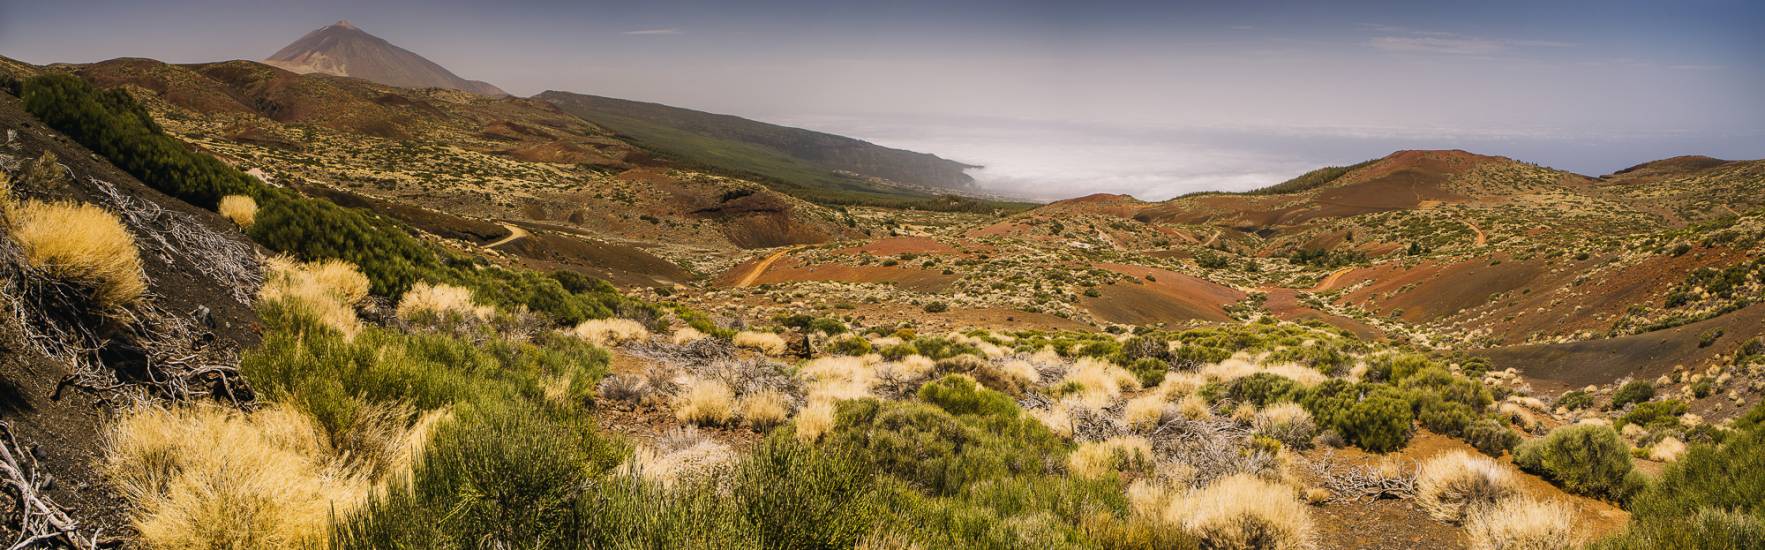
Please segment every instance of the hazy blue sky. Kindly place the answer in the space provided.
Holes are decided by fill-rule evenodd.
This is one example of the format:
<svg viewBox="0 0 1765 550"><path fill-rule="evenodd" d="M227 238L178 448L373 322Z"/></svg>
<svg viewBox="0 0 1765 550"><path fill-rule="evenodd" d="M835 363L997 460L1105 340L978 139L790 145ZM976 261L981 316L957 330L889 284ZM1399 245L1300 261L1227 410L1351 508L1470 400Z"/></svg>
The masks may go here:
<svg viewBox="0 0 1765 550"><path fill-rule="evenodd" d="M825 1L585 2L156 1L124 2L0 0L0 54L38 63L138 56L177 62L262 58L311 30L342 18L470 78L486 80L522 96L551 88L644 100L824 129L989 166L975 175L991 186L1048 197L1102 189L1156 199L1195 189L1241 189L1272 183L1321 164L1354 162L1402 148L1459 147L1594 174L1665 156L1696 153L1737 159L1765 156L1765 2L1467 2L1430 6L1417 2L1282 3Z"/></svg>

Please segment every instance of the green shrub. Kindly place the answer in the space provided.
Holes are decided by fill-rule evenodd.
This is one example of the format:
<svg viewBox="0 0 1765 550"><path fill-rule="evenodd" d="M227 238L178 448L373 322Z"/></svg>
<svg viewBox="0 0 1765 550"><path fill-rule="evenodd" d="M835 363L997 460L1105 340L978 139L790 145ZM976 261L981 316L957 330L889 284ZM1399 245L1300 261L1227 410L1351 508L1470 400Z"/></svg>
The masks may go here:
<svg viewBox="0 0 1765 550"><path fill-rule="evenodd" d="M1571 410L1579 410L1588 408L1592 406L1594 399L1592 395L1582 390L1573 390L1563 394L1556 400L1556 406Z"/></svg>
<svg viewBox="0 0 1765 550"><path fill-rule="evenodd" d="M825 351L830 354L854 356L862 356L873 352L873 346L867 339L858 337L836 339L830 342L825 347Z"/></svg>
<svg viewBox="0 0 1765 550"><path fill-rule="evenodd" d="M950 374L937 380L923 384L918 392L918 397L925 402L933 404L953 415L997 415L1010 417L1016 415L1018 411L1016 404L1006 395L980 386L971 378L962 375Z"/></svg>
<svg viewBox="0 0 1765 550"><path fill-rule="evenodd" d="M1407 444L1413 432L1414 419L1410 402L1399 391L1386 387L1381 387L1371 392L1361 401L1349 409L1346 419L1337 428L1348 440L1358 446L1373 452L1390 452L1400 449Z"/></svg>
<svg viewBox="0 0 1765 550"><path fill-rule="evenodd" d="M1623 408L1627 405L1649 401L1655 396L1655 388L1651 383L1639 380L1629 382L1623 385L1614 393L1610 407L1615 410Z"/></svg>
<svg viewBox="0 0 1765 550"><path fill-rule="evenodd" d="M1633 474L1633 464L1627 448L1615 430L1607 426L1593 425L1571 425L1555 429L1544 437L1521 444L1515 451L1515 463L1523 469L1546 478L1573 493L1623 502L1639 489L1641 483Z"/></svg>
<svg viewBox="0 0 1765 550"><path fill-rule="evenodd" d="M1504 452L1511 450L1521 442L1521 436L1513 431L1507 424L1499 420L1491 418L1483 418L1471 422L1464 430L1463 439L1484 454L1494 457L1499 457Z"/></svg>
<svg viewBox="0 0 1765 550"><path fill-rule="evenodd" d="M1654 483L1631 500L1629 508L1633 518L1624 534L1596 543L1595 548L1608 549L1701 548L1756 548L1765 546L1765 503L1758 496L1765 493L1765 431L1758 426L1758 421L1765 418L1765 407L1758 407L1735 424L1738 429L1720 445L1695 445L1675 463L1668 466Z"/></svg>
<svg viewBox="0 0 1765 550"><path fill-rule="evenodd" d="M1420 404L1417 408L1417 419L1421 426L1436 433L1457 437L1464 437L1467 429L1477 418L1477 413L1469 407L1461 403L1446 400L1434 393L1423 393L1415 399Z"/></svg>
<svg viewBox="0 0 1765 550"><path fill-rule="evenodd" d="M1220 397L1230 399L1236 402L1253 404L1260 408L1277 402L1294 400L1303 396L1304 388L1289 378L1265 372L1261 372L1236 379L1224 384L1220 392Z"/></svg>
<svg viewBox="0 0 1765 550"><path fill-rule="evenodd" d="M1664 400L1664 401L1641 403L1629 412L1621 416L1616 423L1616 427L1621 428L1627 424L1636 424L1643 427L1650 427L1664 420L1669 421L1674 425L1678 424L1677 418L1687 412L1688 408L1684 402L1673 400Z"/></svg>
<svg viewBox="0 0 1765 550"><path fill-rule="evenodd" d="M1064 454L1064 444L1037 421L1018 415L968 415L960 419L940 408L927 403L858 400L842 402L838 407L834 431L828 435L827 446L849 448L857 456L866 457L880 469L931 495L952 495L971 483L1022 473L1042 473L1050 466L1044 458Z"/></svg>
<svg viewBox="0 0 1765 550"><path fill-rule="evenodd" d="M1124 368L1135 375L1140 382L1141 386L1147 388L1154 387L1161 383L1169 370L1169 363L1160 359L1148 357L1144 357L1125 364Z"/></svg>
<svg viewBox="0 0 1765 550"><path fill-rule="evenodd" d="M912 343L919 354L934 360L940 360L964 354L977 356L983 356L982 352L975 346L956 342L952 340L940 337L916 338Z"/></svg>
<svg viewBox="0 0 1765 550"><path fill-rule="evenodd" d="M948 311L949 307L947 303L940 301L933 301L924 305L923 310L928 313L940 313Z"/></svg>
<svg viewBox="0 0 1765 550"><path fill-rule="evenodd" d="M1340 433L1346 432L1341 427L1348 422L1349 413L1359 401L1363 390L1362 385L1339 378L1331 378L1312 388L1299 402L1307 409L1322 428L1333 429Z"/></svg>

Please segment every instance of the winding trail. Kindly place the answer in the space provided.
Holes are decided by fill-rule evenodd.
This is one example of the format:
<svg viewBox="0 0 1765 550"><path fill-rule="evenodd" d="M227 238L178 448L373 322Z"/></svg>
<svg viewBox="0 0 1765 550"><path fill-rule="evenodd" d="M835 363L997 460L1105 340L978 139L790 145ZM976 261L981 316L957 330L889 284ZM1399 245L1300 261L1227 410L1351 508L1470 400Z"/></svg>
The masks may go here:
<svg viewBox="0 0 1765 550"><path fill-rule="evenodd" d="M1216 233L1211 236L1206 242L1202 242L1200 246L1205 247L1209 246L1215 242L1223 233L1223 230L1216 230Z"/></svg>
<svg viewBox="0 0 1765 550"><path fill-rule="evenodd" d="M1342 277L1346 275L1355 269L1354 267L1343 267L1329 274L1308 291L1313 293L1320 292L1333 285Z"/></svg>
<svg viewBox="0 0 1765 550"><path fill-rule="evenodd" d="M500 225L510 231L510 235L504 238L489 244L484 245L483 248L494 248L499 246L530 235L530 233L524 229L511 224L499 222Z"/></svg>
<svg viewBox="0 0 1765 550"><path fill-rule="evenodd" d="M736 288L745 288L753 285L756 280L770 267L777 261L783 258L791 250L788 248L772 254L759 262L745 275L735 284Z"/></svg>
<svg viewBox="0 0 1765 550"><path fill-rule="evenodd" d="M1475 235L1473 246L1475 247L1485 247L1487 242L1486 234L1473 222L1467 219L1461 221L1474 231Z"/></svg>

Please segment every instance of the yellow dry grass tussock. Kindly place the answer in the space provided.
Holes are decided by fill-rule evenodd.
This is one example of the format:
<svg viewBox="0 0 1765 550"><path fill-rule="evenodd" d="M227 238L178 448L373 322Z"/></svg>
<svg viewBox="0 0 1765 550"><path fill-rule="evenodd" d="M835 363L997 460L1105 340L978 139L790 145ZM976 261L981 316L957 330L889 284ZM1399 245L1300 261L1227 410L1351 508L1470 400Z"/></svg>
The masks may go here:
<svg viewBox="0 0 1765 550"><path fill-rule="evenodd" d="M741 331L734 335L731 343L737 347L754 350L770 356L780 356L786 351L786 343L782 337L774 333L750 331Z"/></svg>
<svg viewBox="0 0 1765 550"><path fill-rule="evenodd" d="M1150 444L1143 436L1121 436L1098 442L1090 442L1079 445L1068 457L1068 469L1072 475L1088 479L1097 479L1114 472L1137 471L1149 468L1152 462L1153 454Z"/></svg>
<svg viewBox="0 0 1765 550"><path fill-rule="evenodd" d="M1576 547L1578 541L1574 529L1574 515L1568 506L1560 502L1536 500L1531 498L1519 497L1506 500L1497 505L1478 510L1466 521L1466 528L1473 548L1479 550L1551 550Z"/></svg>
<svg viewBox="0 0 1765 550"><path fill-rule="evenodd" d="M53 278L82 286L91 290L96 301L105 308L114 309L125 307L138 301L148 289L135 239L116 215L95 205L61 202L26 201L15 205L7 198L6 219L11 238L20 246L29 265Z"/></svg>
<svg viewBox="0 0 1765 550"><path fill-rule="evenodd" d="M157 548L292 548L318 541L325 532L331 513L352 511L368 494L371 485L364 476L334 467L322 433L309 417L288 407L274 406L249 414L217 406L205 405L167 409L148 409L128 415L111 428L103 468L124 496L135 505L131 515L145 545Z"/></svg>
<svg viewBox="0 0 1765 550"><path fill-rule="evenodd" d="M1124 390L1136 390L1140 387L1137 377L1127 370L1106 361L1088 357L1079 359L1068 371L1062 382L1075 383L1081 388L1079 394L1086 404L1098 408L1106 407L1120 398Z"/></svg>
<svg viewBox="0 0 1765 550"><path fill-rule="evenodd" d="M1201 539L1204 548L1257 549L1309 549L1315 546L1313 528L1309 509L1297 499L1292 488L1245 474L1238 474L1217 480L1203 489L1195 490L1176 498L1165 512L1166 521Z"/></svg>
<svg viewBox="0 0 1765 550"><path fill-rule="evenodd" d="M735 411L743 422L754 428L763 430L781 424L789 418L790 404L785 394L775 390L765 390L743 396L736 402Z"/></svg>
<svg viewBox="0 0 1765 550"><path fill-rule="evenodd" d="M685 383L681 392L675 399L674 408L676 418L684 422L701 425L720 425L728 422L733 416L734 393L729 386L720 381L712 379L692 379Z"/></svg>
<svg viewBox="0 0 1765 550"><path fill-rule="evenodd" d="M361 330L362 325L355 311L355 306L367 298L369 286L368 279L352 264L338 260L328 260L316 262L298 262L288 257L272 257L265 263L266 280L259 294L260 301L279 302L301 310L351 339Z"/></svg>
<svg viewBox="0 0 1765 550"><path fill-rule="evenodd" d="M1416 500L1421 507L1437 520L1456 523L1464 520L1477 510L1492 506L1519 493L1519 481L1509 470L1488 457L1460 450L1439 455L1424 462L1418 470Z"/></svg>
<svg viewBox="0 0 1765 550"><path fill-rule="evenodd" d="M253 225L258 208L255 200L248 196L242 195L229 195L222 198L217 205L217 210L219 214L242 228L248 228Z"/></svg>
<svg viewBox="0 0 1765 550"><path fill-rule="evenodd" d="M426 315L431 315L441 318L449 317L487 319L493 314L494 308L476 303L471 289L444 284L433 284L425 282L415 283L401 298L396 309L396 314L399 319L409 322Z"/></svg>
<svg viewBox="0 0 1765 550"><path fill-rule="evenodd" d="M647 339L650 335L649 331L641 324L633 320L612 318L614 319L594 319L581 322L571 330L572 334L578 337L601 346L609 346L631 341Z"/></svg>

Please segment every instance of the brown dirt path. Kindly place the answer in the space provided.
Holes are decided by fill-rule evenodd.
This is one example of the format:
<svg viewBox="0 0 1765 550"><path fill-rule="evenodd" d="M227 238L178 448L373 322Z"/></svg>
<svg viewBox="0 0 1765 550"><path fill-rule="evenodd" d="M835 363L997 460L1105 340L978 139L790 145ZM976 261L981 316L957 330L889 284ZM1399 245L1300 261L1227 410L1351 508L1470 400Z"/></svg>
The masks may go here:
<svg viewBox="0 0 1765 550"><path fill-rule="evenodd" d="M786 255L791 250L787 248L774 253L762 260L750 269L750 271L739 280L734 287L741 288L745 288L753 285L756 280L769 268L775 263Z"/></svg>
<svg viewBox="0 0 1765 550"><path fill-rule="evenodd" d="M1473 222L1467 219L1462 221L1475 232L1474 244L1473 242L1474 247L1485 247L1487 242L1486 234Z"/></svg>
<svg viewBox="0 0 1765 550"><path fill-rule="evenodd" d="M506 244L515 240L529 236L531 234L526 230L513 224L503 223L498 223L509 231L509 235L501 239L483 246L483 248L490 249Z"/></svg>

